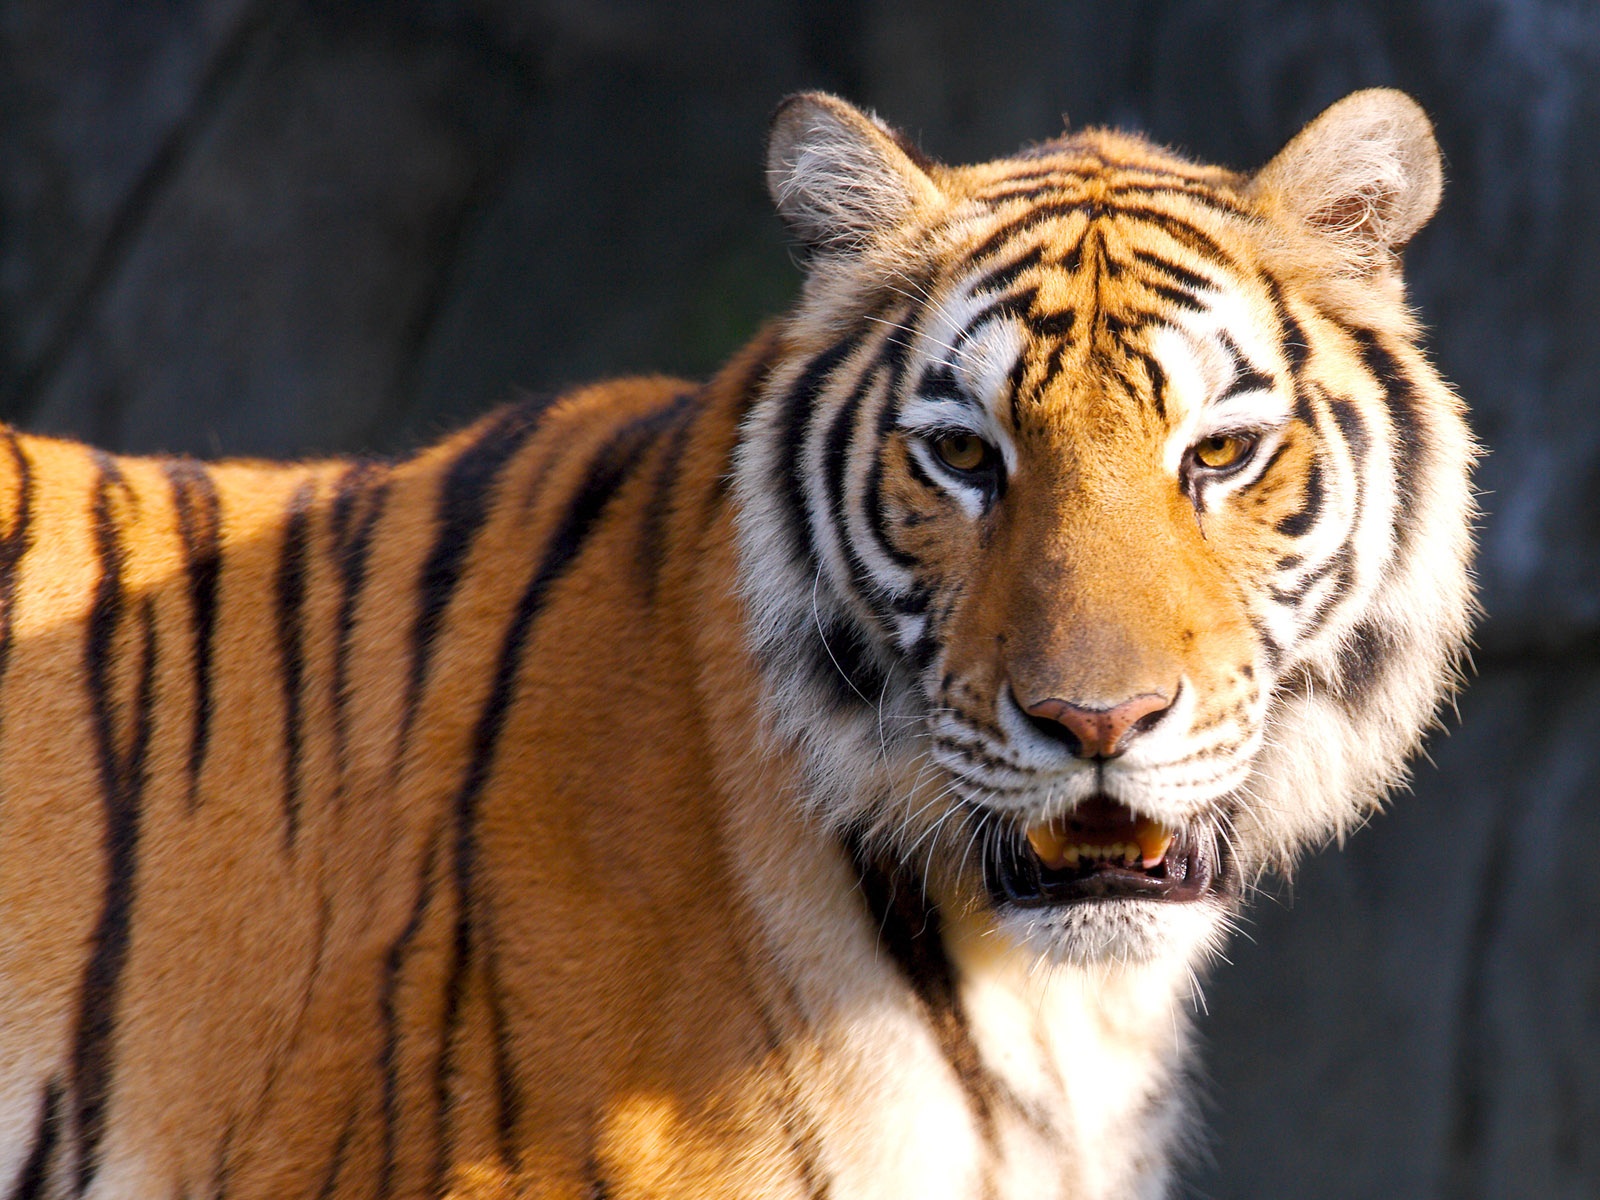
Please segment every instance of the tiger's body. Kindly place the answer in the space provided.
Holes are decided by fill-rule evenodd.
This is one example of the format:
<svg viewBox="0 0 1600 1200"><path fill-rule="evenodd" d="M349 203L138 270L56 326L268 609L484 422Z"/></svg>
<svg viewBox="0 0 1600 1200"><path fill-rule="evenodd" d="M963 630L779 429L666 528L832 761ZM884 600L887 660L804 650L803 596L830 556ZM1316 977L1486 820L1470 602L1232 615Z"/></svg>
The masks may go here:
<svg viewBox="0 0 1600 1200"><path fill-rule="evenodd" d="M1392 256L1437 200L1437 157L1421 114L1390 92L1338 105L1255 179L1190 165L1135 138L1084 133L1003 162L957 170L917 161L890 133L838 100L803 96L779 112L769 168L779 208L816 257L802 304L705 386L652 378L587 389L543 411L512 407L405 461L276 465L116 458L70 443L6 433L0 462L0 1195L126 1197L1159 1197L1185 1130L1189 987L1252 876L1357 822L1395 780L1445 686L1466 631L1470 445L1456 402L1418 352Z"/></svg>

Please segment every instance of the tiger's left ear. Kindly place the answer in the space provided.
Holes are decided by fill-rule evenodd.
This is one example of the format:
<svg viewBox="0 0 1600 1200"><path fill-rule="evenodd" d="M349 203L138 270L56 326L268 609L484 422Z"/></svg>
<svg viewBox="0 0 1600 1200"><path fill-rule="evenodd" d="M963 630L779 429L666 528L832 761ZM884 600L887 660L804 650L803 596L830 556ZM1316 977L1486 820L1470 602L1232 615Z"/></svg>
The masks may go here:
<svg viewBox="0 0 1600 1200"><path fill-rule="evenodd" d="M766 168L768 190L782 218L804 245L814 251L853 253L895 231L917 208L942 202L943 194L896 133L875 118L834 96L817 91L788 96L774 114L769 133Z"/></svg>
<svg viewBox="0 0 1600 1200"><path fill-rule="evenodd" d="M1400 91L1379 88L1357 92L1337 102L1304 128L1253 180L1249 190L1258 200L1334 243L1358 274L1381 271L1437 210L1442 186L1441 158L1430 121L1416 102Z"/></svg>

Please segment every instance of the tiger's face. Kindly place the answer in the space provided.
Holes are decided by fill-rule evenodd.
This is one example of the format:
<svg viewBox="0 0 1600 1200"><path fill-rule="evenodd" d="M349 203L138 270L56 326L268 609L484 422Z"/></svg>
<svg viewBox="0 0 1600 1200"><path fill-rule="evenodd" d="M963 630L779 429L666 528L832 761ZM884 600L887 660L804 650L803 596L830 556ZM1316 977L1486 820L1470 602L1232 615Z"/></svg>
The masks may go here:
<svg viewBox="0 0 1600 1200"><path fill-rule="evenodd" d="M1272 182L1363 129L1309 130L1256 180L1190 165L1136 140L1098 132L1043 146L1025 158L957 171L918 162L858 112L823 107L775 134L779 204L819 251L805 302L790 328L795 352L752 417L740 467L745 561L758 651L767 667L776 727L807 747L820 817L878 844L962 910L989 912L998 928L1056 960L1087 962L1193 953L1217 934L1243 883L1356 819L1394 777L1439 692L1466 618L1465 472L1471 449L1452 399L1411 348L1392 257L1437 199L1437 156L1413 164L1408 193L1365 215L1336 207L1379 195L1354 183L1307 217ZM1429 571L1443 571L1445 635L1428 638L1423 601L1406 593ZM1318 243L1317 219L1364 220L1383 245ZM1456 510L1430 541L1415 515ZM1420 487L1426 494L1414 513L1401 500Z"/></svg>

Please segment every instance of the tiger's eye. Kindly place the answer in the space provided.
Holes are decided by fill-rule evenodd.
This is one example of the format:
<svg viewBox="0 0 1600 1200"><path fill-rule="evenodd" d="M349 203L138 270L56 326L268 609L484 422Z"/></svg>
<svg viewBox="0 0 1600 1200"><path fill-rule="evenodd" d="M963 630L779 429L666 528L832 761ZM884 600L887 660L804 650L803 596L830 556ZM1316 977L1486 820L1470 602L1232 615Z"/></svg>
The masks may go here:
<svg viewBox="0 0 1600 1200"><path fill-rule="evenodd" d="M989 447L983 440L974 435L966 433L948 433L940 436L934 441L934 448L939 457L945 464L958 471L971 472L984 466L989 457Z"/></svg>
<svg viewBox="0 0 1600 1200"><path fill-rule="evenodd" d="M1247 455L1253 444L1250 440L1241 436L1224 435L1204 438L1193 447L1194 458L1200 465L1213 470L1223 469L1236 465Z"/></svg>

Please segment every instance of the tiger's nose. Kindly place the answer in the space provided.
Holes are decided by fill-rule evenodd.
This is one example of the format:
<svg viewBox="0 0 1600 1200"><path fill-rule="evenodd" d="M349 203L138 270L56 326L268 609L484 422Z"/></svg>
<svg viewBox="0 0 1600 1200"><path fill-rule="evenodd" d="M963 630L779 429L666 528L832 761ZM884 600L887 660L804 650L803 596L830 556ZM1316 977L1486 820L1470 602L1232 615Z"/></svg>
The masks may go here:
<svg viewBox="0 0 1600 1200"><path fill-rule="evenodd" d="M1075 756L1086 759L1106 760L1120 756L1131 740L1155 725L1172 704L1171 698L1157 693L1144 693L1107 708L1086 707L1058 698L1046 698L1028 706L1024 710L1043 733L1065 743Z"/></svg>

